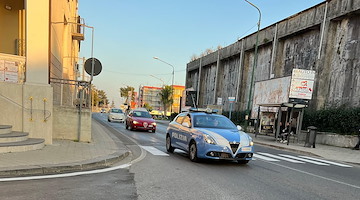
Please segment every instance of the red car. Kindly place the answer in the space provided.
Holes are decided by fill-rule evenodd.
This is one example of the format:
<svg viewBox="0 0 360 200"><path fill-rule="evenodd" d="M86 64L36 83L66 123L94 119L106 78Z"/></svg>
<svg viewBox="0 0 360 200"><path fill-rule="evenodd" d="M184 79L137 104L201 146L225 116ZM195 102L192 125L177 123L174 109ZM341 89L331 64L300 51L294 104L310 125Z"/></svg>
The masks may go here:
<svg viewBox="0 0 360 200"><path fill-rule="evenodd" d="M135 130L145 130L153 132L157 131L156 130L156 123L148 111L144 110L136 110L137 109L130 111L130 112L127 117L126 122L126 129Z"/></svg>

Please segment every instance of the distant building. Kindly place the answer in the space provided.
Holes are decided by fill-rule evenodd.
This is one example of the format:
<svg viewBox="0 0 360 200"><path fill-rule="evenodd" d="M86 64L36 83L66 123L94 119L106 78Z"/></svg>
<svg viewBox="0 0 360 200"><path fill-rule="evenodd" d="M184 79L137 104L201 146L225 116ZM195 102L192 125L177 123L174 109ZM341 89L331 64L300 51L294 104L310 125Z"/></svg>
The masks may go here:
<svg viewBox="0 0 360 200"><path fill-rule="evenodd" d="M176 113L179 113L181 108L180 109L181 105L181 98L183 95L183 91L185 90L185 86L175 85L173 85L174 91L173 96L173 100L172 111Z"/></svg>
<svg viewBox="0 0 360 200"><path fill-rule="evenodd" d="M163 110L163 107L160 100L160 96L159 94L162 89L163 88L158 87L146 86L141 86L139 89L139 99L138 103L139 107L144 107L146 103L147 104L154 110Z"/></svg>

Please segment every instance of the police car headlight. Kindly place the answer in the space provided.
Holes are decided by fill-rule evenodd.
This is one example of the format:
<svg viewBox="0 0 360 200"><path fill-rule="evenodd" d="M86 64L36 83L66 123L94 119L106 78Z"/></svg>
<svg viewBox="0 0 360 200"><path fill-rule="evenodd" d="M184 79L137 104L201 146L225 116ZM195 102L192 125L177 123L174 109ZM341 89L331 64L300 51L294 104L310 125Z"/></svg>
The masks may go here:
<svg viewBox="0 0 360 200"><path fill-rule="evenodd" d="M205 135L204 133L204 139L206 143L211 144L216 144L215 140L209 135Z"/></svg>
<svg viewBox="0 0 360 200"><path fill-rule="evenodd" d="M150 124L152 124L152 125L156 126L156 123L154 122Z"/></svg>
<svg viewBox="0 0 360 200"><path fill-rule="evenodd" d="M135 121L133 121L133 124L139 124L139 122Z"/></svg>

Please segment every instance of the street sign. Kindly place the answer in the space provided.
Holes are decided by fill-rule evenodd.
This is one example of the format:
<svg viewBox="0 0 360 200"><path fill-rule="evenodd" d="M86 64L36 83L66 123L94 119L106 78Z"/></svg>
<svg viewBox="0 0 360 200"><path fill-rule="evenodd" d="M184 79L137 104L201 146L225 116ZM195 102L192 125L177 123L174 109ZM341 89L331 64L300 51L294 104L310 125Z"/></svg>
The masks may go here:
<svg viewBox="0 0 360 200"><path fill-rule="evenodd" d="M98 59L94 58L90 58L86 60L84 65L85 69L86 72L90 75L91 75L92 67L92 60L94 60L94 67L93 76L97 76L102 70L102 65L100 61Z"/></svg>
<svg viewBox="0 0 360 200"><path fill-rule="evenodd" d="M235 97L228 97L229 102L231 103L235 101Z"/></svg>
<svg viewBox="0 0 360 200"><path fill-rule="evenodd" d="M220 98L217 98L217 105L222 105L222 98L218 97Z"/></svg>

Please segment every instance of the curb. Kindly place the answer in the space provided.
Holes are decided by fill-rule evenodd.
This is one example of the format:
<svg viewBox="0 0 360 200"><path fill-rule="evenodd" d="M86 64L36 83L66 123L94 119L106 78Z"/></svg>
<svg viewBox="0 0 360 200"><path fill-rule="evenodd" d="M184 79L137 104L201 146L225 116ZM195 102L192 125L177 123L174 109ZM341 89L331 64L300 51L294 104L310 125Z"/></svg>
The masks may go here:
<svg viewBox="0 0 360 200"><path fill-rule="evenodd" d="M91 170L100 169L112 166L117 163L124 159L130 155L130 151L126 151L126 152L121 154L117 153L111 154L105 158L101 158L90 161L86 161L77 163L72 163L57 165L34 166L29 168L17 169L8 170L0 171L0 178L16 177L32 175L49 175L65 173L73 172L86 171Z"/></svg>

